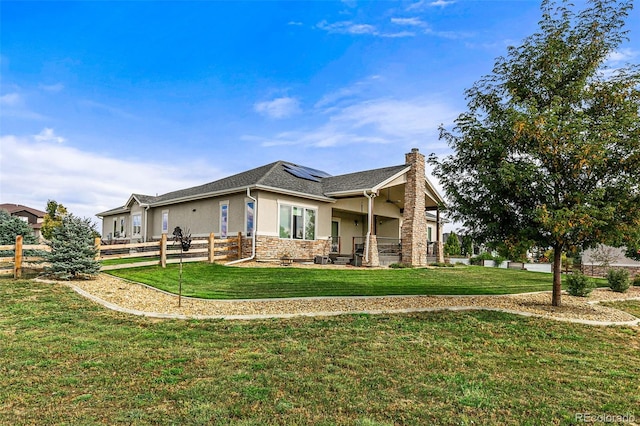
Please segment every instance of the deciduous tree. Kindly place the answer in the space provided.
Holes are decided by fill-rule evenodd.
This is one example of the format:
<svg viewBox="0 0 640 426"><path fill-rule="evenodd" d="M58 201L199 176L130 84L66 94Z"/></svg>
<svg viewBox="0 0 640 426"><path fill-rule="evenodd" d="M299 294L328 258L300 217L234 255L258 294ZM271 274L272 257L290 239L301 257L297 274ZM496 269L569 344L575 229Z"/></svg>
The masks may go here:
<svg viewBox="0 0 640 426"><path fill-rule="evenodd" d="M441 128L441 136L455 150L453 154L441 160L432 154L430 160L447 196L452 219L462 223L480 241L505 241L516 238L554 249L553 288L552 305L561 305L561 254L571 246L586 247L601 242L614 242L621 245L640 227L640 73L637 66L630 65L617 69L607 69L608 59L625 40L624 22L632 6L629 1L593 0L585 10L575 12L568 1L557 3L544 0L538 31L524 40L521 46L508 48L506 56L497 59L492 73L482 78L466 91L468 111L459 115L452 130Z"/></svg>
<svg viewBox="0 0 640 426"><path fill-rule="evenodd" d="M68 215L67 209L62 205L53 200L48 200L46 210L46 212L41 230L42 236L49 241L52 237L54 228L59 227L61 224L64 217Z"/></svg>

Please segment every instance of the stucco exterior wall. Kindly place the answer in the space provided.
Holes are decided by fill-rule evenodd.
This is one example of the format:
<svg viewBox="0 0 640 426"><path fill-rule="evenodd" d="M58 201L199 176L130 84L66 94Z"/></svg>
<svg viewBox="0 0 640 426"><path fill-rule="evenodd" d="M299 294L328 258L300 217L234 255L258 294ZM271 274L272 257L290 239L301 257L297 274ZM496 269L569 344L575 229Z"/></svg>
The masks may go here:
<svg viewBox="0 0 640 426"><path fill-rule="evenodd" d="M286 204L301 207L309 208L317 210L316 221L316 240L320 239L327 240L331 233L331 203L329 203L274 193L266 191L257 191L254 195L258 200L258 205L256 235L261 236L279 237L279 204Z"/></svg>
<svg viewBox="0 0 640 426"><path fill-rule="evenodd" d="M193 237L206 237L212 232L220 237L220 205L228 202L228 224L227 235L235 235L239 232L246 233L245 216L247 195L243 193L192 201L164 206L160 206L150 209L148 214L150 229L149 235L154 239L160 238L162 231L162 211L168 211L168 234L172 233L177 225L184 231L189 231Z"/></svg>
<svg viewBox="0 0 640 426"><path fill-rule="evenodd" d="M376 234L379 239L384 238L399 239L400 233L400 220L396 218L385 218L378 217L376 227Z"/></svg>
<svg viewBox="0 0 640 426"><path fill-rule="evenodd" d="M339 222L340 246L340 254L351 254L353 251L353 237L364 237L366 234L367 221L366 223L366 215L341 211L334 211L332 220Z"/></svg>

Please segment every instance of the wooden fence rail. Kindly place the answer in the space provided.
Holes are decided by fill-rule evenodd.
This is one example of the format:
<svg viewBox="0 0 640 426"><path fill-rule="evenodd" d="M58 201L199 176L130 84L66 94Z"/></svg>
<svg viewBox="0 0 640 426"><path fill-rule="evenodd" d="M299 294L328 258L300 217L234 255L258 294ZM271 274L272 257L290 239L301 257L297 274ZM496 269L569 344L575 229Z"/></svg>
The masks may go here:
<svg viewBox="0 0 640 426"><path fill-rule="evenodd" d="M11 245L0 245L0 252L5 251L13 251L14 255L10 257L0 257L0 275L4 275L13 274L14 278L19 278L22 276L22 272L25 266L32 266L35 264L41 264L46 260L39 256L24 256L24 251L50 251L50 247L46 245L37 245L23 244L23 237L19 234L16 238L15 244Z"/></svg>
<svg viewBox="0 0 640 426"><path fill-rule="evenodd" d="M95 239L96 253L96 260L108 263L101 266L102 271L135 267L159 265L164 268L168 264L180 262L180 244L168 241L167 235L163 234L160 241L139 243L115 244L104 245L99 237ZM237 237L218 239L212 232L207 239L193 239L189 250L182 253L182 262L192 262L207 261L211 263L241 258L242 233L238 232ZM17 236L15 244L9 245L0 245L0 251L14 251L13 256L7 257L0 257L0 275L13 274L14 278L21 278L24 267L35 263L40 265L46 260L42 257L24 256L24 252L32 250L50 252L51 248L46 245L23 245L23 236ZM123 259L132 260L131 262L117 263L110 262Z"/></svg>

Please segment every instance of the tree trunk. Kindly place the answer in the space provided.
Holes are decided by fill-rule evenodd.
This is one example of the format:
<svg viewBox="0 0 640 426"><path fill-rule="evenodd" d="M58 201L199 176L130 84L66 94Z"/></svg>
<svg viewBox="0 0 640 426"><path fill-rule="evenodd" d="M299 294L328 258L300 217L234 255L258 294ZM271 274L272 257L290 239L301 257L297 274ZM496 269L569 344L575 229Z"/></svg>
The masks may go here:
<svg viewBox="0 0 640 426"><path fill-rule="evenodd" d="M561 306L561 295L562 285L561 278L562 264L561 266L562 258L562 251L560 247L554 247L553 277L552 306Z"/></svg>

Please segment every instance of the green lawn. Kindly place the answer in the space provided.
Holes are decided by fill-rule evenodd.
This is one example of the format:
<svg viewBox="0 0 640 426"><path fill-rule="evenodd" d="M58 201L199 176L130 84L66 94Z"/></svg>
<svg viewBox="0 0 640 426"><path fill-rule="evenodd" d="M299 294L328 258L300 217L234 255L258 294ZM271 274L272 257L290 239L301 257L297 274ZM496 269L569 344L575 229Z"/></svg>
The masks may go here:
<svg viewBox="0 0 640 426"><path fill-rule="evenodd" d="M231 299L325 296L431 295L494 294L518 293L551 290L552 278L551 274L493 268L477 267L394 269L319 269L288 267L266 268L228 267L204 263L183 264L183 295L204 298ZM134 268L109 271L113 275L153 286L177 294L179 283L178 265L169 265L164 269L158 266ZM606 285L605 280L599 280L598 285Z"/></svg>
<svg viewBox="0 0 640 426"><path fill-rule="evenodd" d="M617 309L625 311L639 318L640 318L640 301L636 300L628 300L626 301L609 302L601 303L604 306L608 306Z"/></svg>
<svg viewBox="0 0 640 426"><path fill-rule="evenodd" d="M636 327L594 327L485 311L426 313L406 315L347 315L338 317L248 321L158 321L112 312L82 298L64 286L2 279L0 287L0 425L63 424L109 424L148 425L152 424L333 425L576 424L576 414L640 416L640 330Z"/></svg>

